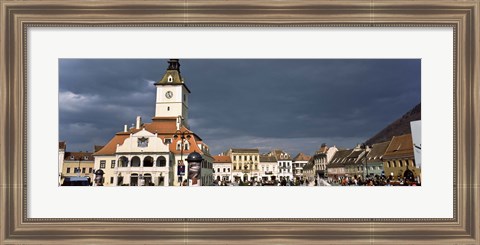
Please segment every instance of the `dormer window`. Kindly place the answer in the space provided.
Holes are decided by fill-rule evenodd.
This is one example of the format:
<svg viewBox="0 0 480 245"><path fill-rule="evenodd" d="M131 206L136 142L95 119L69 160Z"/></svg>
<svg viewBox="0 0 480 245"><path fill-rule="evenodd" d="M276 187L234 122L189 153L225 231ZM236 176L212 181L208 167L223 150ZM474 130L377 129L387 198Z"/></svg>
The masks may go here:
<svg viewBox="0 0 480 245"><path fill-rule="evenodd" d="M70 156L70 160L74 160L74 156Z"/></svg>
<svg viewBox="0 0 480 245"><path fill-rule="evenodd" d="M148 138L144 137L140 138L138 138L137 143L138 147L148 147Z"/></svg>
<svg viewBox="0 0 480 245"><path fill-rule="evenodd" d="M172 143L172 139L170 138L166 139L165 140L165 144L171 144Z"/></svg>
<svg viewBox="0 0 480 245"><path fill-rule="evenodd" d="M88 160L88 156L84 156L84 160Z"/></svg>
<svg viewBox="0 0 480 245"><path fill-rule="evenodd" d="M173 77L170 75L169 75L167 80L169 83L173 82Z"/></svg>

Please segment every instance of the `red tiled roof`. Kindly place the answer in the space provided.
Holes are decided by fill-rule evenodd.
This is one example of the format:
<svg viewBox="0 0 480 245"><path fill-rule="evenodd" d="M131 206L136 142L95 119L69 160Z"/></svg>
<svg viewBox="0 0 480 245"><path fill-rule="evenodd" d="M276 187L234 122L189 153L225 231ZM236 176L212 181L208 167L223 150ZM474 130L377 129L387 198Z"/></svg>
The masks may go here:
<svg viewBox="0 0 480 245"><path fill-rule="evenodd" d="M331 166L344 166L347 161L347 159L348 155L353 151L351 150L338 150L332 158L329 164L329 168Z"/></svg>
<svg viewBox="0 0 480 245"><path fill-rule="evenodd" d="M410 134L407 134L399 136L394 136L388 146L384 155L384 159L388 159L409 157L413 157L413 146L412 135Z"/></svg>
<svg viewBox="0 0 480 245"><path fill-rule="evenodd" d="M89 161L94 161L93 154L89 152L65 152L64 159L65 160L72 160L79 161L77 160Z"/></svg>
<svg viewBox="0 0 480 245"><path fill-rule="evenodd" d="M274 162L276 163L277 161L275 157L273 156L264 155L260 155L260 161L261 163L270 162Z"/></svg>
<svg viewBox="0 0 480 245"><path fill-rule="evenodd" d="M230 156L213 156L215 164L216 163L231 163L231 159Z"/></svg>
<svg viewBox="0 0 480 245"><path fill-rule="evenodd" d="M233 153L259 153L259 150L256 148L249 149L245 148L232 148L231 151Z"/></svg>
<svg viewBox="0 0 480 245"><path fill-rule="evenodd" d="M116 134L103 148L93 154L96 156L99 155L114 155L116 150L117 144L123 144L124 140L130 136L130 134Z"/></svg>
<svg viewBox="0 0 480 245"><path fill-rule="evenodd" d="M390 142L391 141L386 141L388 142L376 143L378 144L373 144L371 151L369 151L368 155L368 159L369 161L374 160L382 161L382 159Z"/></svg>
<svg viewBox="0 0 480 245"><path fill-rule="evenodd" d="M282 150L278 149L275 149L273 150L268 154L273 156L278 160L276 161L285 160L291 160L291 158L290 154L289 154ZM280 157L282 153L287 155L287 157L282 158Z"/></svg>
<svg viewBox="0 0 480 245"><path fill-rule="evenodd" d="M203 151L198 147L198 144L204 144L201 138L190 130L183 126L177 132L176 121L176 117L158 118L153 118L151 123L144 123L140 129L131 128L128 132L118 132L102 149L95 153L95 155L111 155L115 154L117 144L123 144L124 140L130 137L130 135L138 132L144 128L151 133L155 134L164 141L166 137L167 138L171 138L172 142L169 147L170 151L175 154L180 154L182 153L186 155L194 151L195 151L203 155ZM181 151L176 149L176 145L179 140L181 140L181 134L185 132L185 136L190 135L191 137L190 139L186 138L190 146L189 150L185 150ZM173 138L176 133L179 137L177 139Z"/></svg>
<svg viewBox="0 0 480 245"><path fill-rule="evenodd" d="M292 161L309 161L311 158L312 157L304 154L304 153L300 153L292 159L294 160Z"/></svg>

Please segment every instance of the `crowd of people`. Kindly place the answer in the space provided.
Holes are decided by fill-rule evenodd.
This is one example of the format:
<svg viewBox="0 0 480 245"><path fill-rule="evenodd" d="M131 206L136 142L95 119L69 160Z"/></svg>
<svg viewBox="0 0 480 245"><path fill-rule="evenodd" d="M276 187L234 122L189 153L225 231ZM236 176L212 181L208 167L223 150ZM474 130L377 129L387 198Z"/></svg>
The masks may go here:
<svg viewBox="0 0 480 245"><path fill-rule="evenodd" d="M372 176L362 180L362 176L344 177L326 180L332 185L351 186L420 186L421 184L418 178L412 178L402 177L404 178L399 177L395 178L392 176L381 176L375 175L377 176Z"/></svg>
<svg viewBox="0 0 480 245"><path fill-rule="evenodd" d="M292 180L285 178L281 178L277 180L255 180L243 181L240 177L232 181L224 180L216 180L213 182L214 186L420 186L421 184L418 178L415 179L403 177L393 178L393 176L387 176L389 177L375 175L362 180L362 176L343 177L333 178L322 178L318 177L315 179L310 180L306 179L296 179Z"/></svg>

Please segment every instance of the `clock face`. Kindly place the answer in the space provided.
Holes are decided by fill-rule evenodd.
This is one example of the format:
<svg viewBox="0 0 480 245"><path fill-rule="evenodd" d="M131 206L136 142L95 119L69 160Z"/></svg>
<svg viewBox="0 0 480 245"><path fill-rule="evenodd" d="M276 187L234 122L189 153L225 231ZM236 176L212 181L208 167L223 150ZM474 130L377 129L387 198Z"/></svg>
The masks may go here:
<svg viewBox="0 0 480 245"><path fill-rule="evenodd" d="M173 92L171 91L167 91L165 95L167 99L168 97L168 99L172 98L173 94Z"/></svg>

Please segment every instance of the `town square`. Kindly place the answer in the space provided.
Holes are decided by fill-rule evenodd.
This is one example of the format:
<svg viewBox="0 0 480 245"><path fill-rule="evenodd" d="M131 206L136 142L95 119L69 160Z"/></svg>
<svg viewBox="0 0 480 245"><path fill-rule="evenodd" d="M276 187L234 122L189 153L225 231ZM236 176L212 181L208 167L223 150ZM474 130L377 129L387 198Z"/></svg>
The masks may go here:
<svg viewBox="0 0 480 245"><path fill-rule="evenodd" d="M141 98L142 93L155 93L154 99L141 108L152 107L150 118L140 114L130 118L129 122L115 124L118 129L107 138L96 137L80 147L69 136L75 128L60 128L58 182L60 186L78 185L83 186L140 186L144 187L189 186L290 186L421 186L421 110L419 90L411 93L419 100L408 101L409 109L391 116L389 121L376 122L379 126L373 129L372 134L347 140L331 137L321 138L308 144L308 148L302 148L301 144L293 142L296 148L277 142L264 142L260 139L253 140L245 139L251 143L242 143L242 137L230 139L226 138L210 143L210 137L204 137L206 131L211 136L222 130L221 120L216 120L203 131L197 129L205 114L200 106L191 103L194 96L208 100L209 94L195 94L187 78L197 75L189 73L184 77L179 59L170 59L164 64L162 77L133 93ZM350 112L341 107L342 96L355 95L355 89L348 88L348 84L341 90L331 90L339 95L328 105L313 105L317 113L322 113L321 109L344 111L349 114L344 121L333 122L360 131L370 123L367 119L372 116L367 112L355 108ZM60 116L64 110L71 115L78 110L75 106L83 102L88 103L99 99L94 96L89 99L73 92L60 91ZM269 125L259 125L255 118L243 115L237 120L250 126L268 129ZM108 113L124 114L128 110L132 116L135 112L135 106L128 108L104 106ZM302 114L297 108L298 113L290 116L299 121L314 121L308 113ZM321 129L333 123L325 120L311 127ZM388 98L377 98L376 103L399 103ZM275 121L275 114L282 111L264 112ZM112 100L122 100L122 94L120 90ZM62 99L76 101L76 103L62 105ZM296 103L285 96L285 105ZM289 76L288 72L277 71L271 73ZM285 123L289 127L296 127L292 120ZM220 75L228 75L228 71L215 71ZM234 93L226 87L220 93ZM400 94L400 98L410 100L409 95ZM245 92L247 101L251 95L240 89L238 93ZM409 65L397 68L403 72ZM259 66L257 72L261 73L265 67ZM113 90L118 90L124 85L118 84ZM236 77L234 82L239 82L244 78ZM418 84L405 89L419 88ZM214 110L217 108L203 108L203 110ZM320 85L321 89L332 85ZM73 151L68 147L74 144ZM257 65L262 62L251 61ZM300 100L309 100L306 96ZM89 124L71 124L84 126ZM303 143L309 139L302 138ZM293 76L292 84L296 82ZM222 104L222 100L215 103Z"/></svg>

